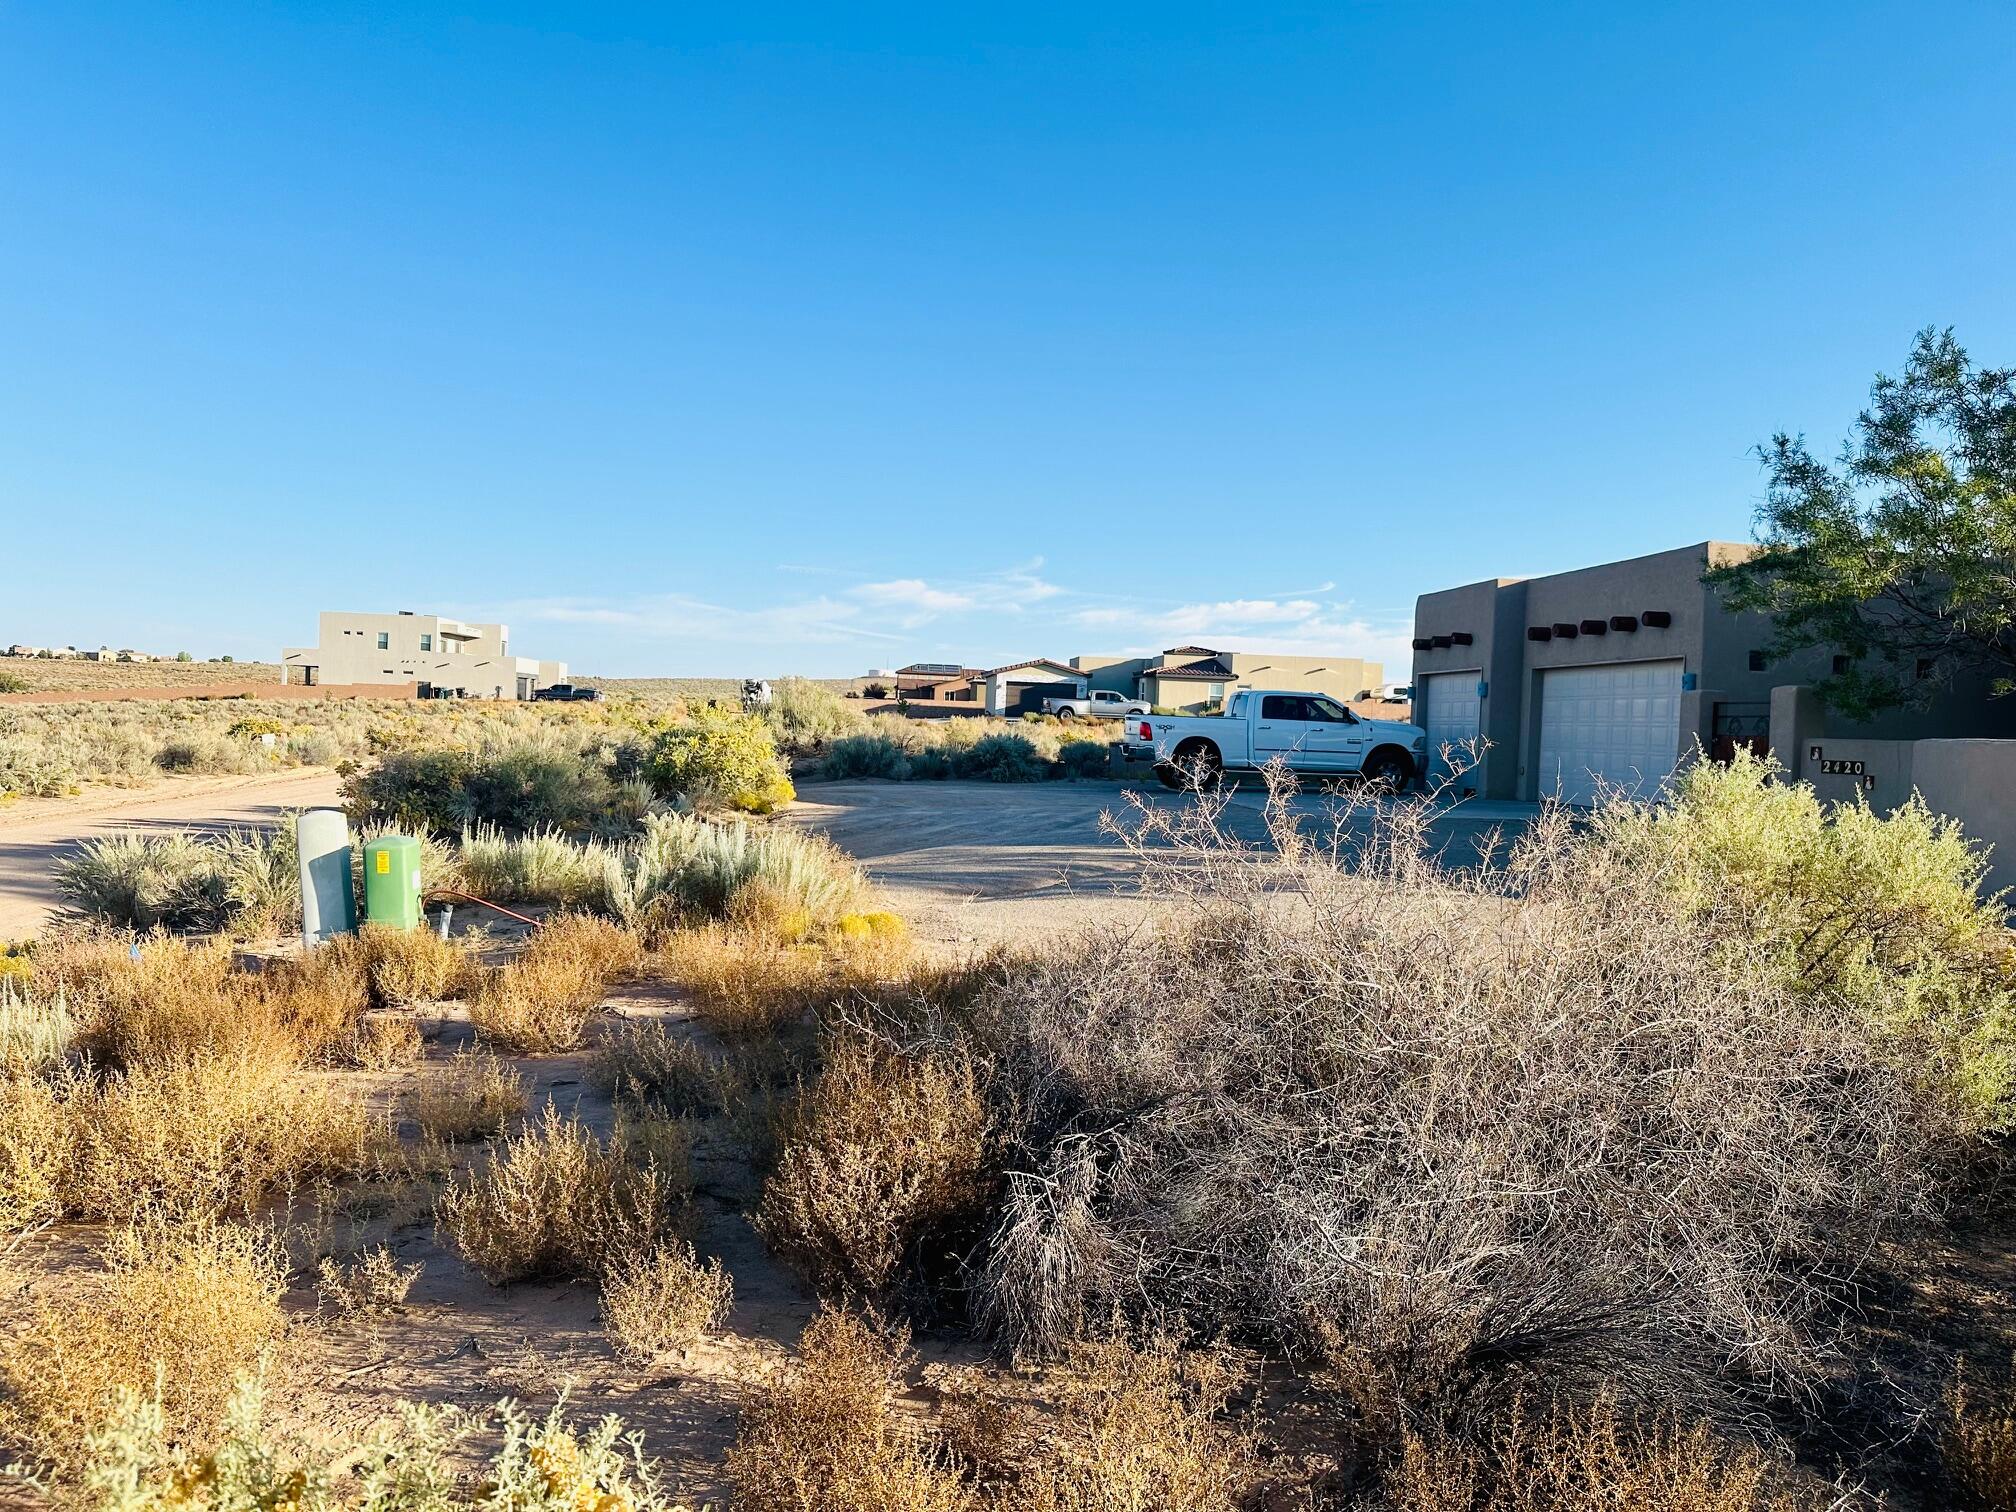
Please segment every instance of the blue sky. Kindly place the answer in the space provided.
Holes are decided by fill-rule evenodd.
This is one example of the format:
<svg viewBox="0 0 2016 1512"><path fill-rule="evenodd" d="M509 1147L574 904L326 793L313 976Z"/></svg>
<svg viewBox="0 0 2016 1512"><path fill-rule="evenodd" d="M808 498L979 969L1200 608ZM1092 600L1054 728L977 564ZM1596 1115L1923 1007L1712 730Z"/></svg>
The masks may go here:
<svg viewBox="0 0 2016 1512"><path fill-rule="evenodd" d="M510 621L518 648L603 674L851 673L913 659L995 661L1189 643L1382 655L1399 664L1415 593L1488 576L1554 570L1747 530L1762 485L1750 447L1781 426L1831 446L1919 326L1952 324L1979 360L2016 364L2016 7L2005 5L1047 5L0 4L0 638L261 656L310 638L317 608L411 608Z"/></svg>

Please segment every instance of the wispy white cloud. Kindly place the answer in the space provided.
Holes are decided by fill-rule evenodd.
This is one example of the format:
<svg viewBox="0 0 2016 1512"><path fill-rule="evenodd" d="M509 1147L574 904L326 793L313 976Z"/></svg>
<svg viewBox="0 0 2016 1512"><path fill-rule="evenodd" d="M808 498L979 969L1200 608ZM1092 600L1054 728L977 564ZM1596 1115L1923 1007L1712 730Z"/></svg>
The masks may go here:
<svg viewBox="0 0 2016 1512"><path fill-rule="evenodd" d="M858 604L826 596L752 609L733 608L686 595L665 594L616 603L570 599L542 600L511 606L513 620L621 628L650 639L716 645L790 646L796 644L827 645L857 641L896 642L903 636L857 622L862 611Z"/></svg>

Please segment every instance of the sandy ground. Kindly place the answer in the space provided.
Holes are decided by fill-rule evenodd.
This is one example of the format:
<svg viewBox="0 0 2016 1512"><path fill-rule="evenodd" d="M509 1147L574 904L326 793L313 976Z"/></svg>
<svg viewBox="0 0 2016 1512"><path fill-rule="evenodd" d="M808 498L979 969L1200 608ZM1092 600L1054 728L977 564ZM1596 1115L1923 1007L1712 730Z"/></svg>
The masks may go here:
<svg viewBox="0 0 2016 1512"><path fill-rule="evenodd" d="M1102 813L1126 820L1134 814L1128 794L1155 809L1194 805L1193 797L1105 782L1023 784L854 782L806 783L785 821L820 831L862 862L923 939L942 945L969 948L1020 939L1032 940L1092 923L1129 922L1145 912L1139 866L1101 827ZM1477 840L1494 829L1515 830L1532 815L1532 805L1473 802L1448 810L1435 824L1434 840L1455 863L1473 859ZM1264 790L1251 783L1233 791L1220 822L1245 844L1265 845ZM1338 803L1332 799L1311 793L1293 802L1309 833L1327 833Z"/></svg>
<svg viewBox="0 0 2016 1512"><path fill-rule="evenodd" d="M330 771L320 769L277 776L194 779L138 790L104 790L78 799L35 801L0 808L0 939L28 938L36 934L61 910L53 879L55 864L76 852L85 840L113 834L187 828L218 830L275 823L288 811L337 803L340 778Z"/></svg>

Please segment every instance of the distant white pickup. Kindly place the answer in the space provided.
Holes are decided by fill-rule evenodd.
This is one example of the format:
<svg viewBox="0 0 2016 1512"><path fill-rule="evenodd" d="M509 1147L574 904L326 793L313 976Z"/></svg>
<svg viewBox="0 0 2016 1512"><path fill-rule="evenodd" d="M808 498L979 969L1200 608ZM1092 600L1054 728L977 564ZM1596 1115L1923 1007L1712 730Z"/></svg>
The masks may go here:
<svg viewBox="0 0 2016 1512"><path fill-rule="evenodd" d="M1367 783L1395 792L1407 787L1426 769L1426 730L1404 722L1362 718L1329 695L1295 690L1239 690L1221 714L1202 716L1148 715L1129 725L1122 747L1130 760L1153 760L1159 780L1172 789L1211 784L1224 772L1253 771L1278 761L1297 775L1358 775Z"/></svg>
<svg viewBox="0 0 2016 1512"><path fill-rule="evenodd" d="M1121 718L1149 713L1151 705L1144 700L1128 698L1115 691L1100 689L1082 697L1062 698L1047 698L1042 701L1043 712L1053 715L1085 718L1100 717Z"/></svg>

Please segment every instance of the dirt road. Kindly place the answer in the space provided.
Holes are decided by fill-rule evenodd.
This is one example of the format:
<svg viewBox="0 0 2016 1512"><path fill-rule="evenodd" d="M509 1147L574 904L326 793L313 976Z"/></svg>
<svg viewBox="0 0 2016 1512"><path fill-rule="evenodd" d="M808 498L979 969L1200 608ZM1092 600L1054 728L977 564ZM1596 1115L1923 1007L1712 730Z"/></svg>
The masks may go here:
<svg viewBox="0 0 2016 1512"><path fill-rule="evenodd" d="M1129 921L1146 906L1135 892L1139 868L1100 828L1101 812L1128 813L1124 789L1109 783L994 784L975 782L864 782L806 783L786 820L821 831L862 862L923 939L964 947L1043 937L1093 921ZM1436 824L1436 838L1452 857L1470 858L1470 841L1495 826L1514 831L1534 812L1531 805L1470 802L1452 810ZM1250 784L1232 794L1221 823L1243 842L1265 844L1264 792ZM1327 829L1331 801L1311 794L1294 800L1313 830ZM1153 790L1142 794L1154 806L1190 805L1194 798Z"/></svg>
<svg viewBox="0 0 2016 1512"><path fill-rule="evenodd" d="M61 907L52 882L55 864L78 851L84 840L125 832L194 828L217 830L274 823L287 811L336 803L340 779L332 772L320 771L206 784L200 792L154 790L141 793L108 795L67 810L10 815L0 810L0 939L26 938L36 934Z"/></svg>

